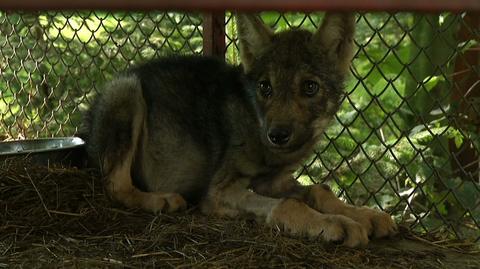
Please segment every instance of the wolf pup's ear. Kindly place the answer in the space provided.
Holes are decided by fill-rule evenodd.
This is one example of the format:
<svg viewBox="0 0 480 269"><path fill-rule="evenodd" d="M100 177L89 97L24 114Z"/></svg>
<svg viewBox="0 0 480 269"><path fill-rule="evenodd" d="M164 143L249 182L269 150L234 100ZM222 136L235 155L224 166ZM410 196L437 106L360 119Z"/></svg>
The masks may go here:
<svg viewBox="0 0 480 269"><path fill-rule="evenodd" d="M243 67L245 72L249 71L253 62L261 53L264 48L269 45L273 36L273 32L270 28L263 24L261 20L257 15L251 14L236 14L238 37L239 38L240 52Z"/></svg>
<svg viewBox="0 0 480 269"><path fill-rule="evenodd" d="M354 45L353 41L355 29L355 16L351 13L326 13L322 23L312 39L320 45L321 48L326 49L328 56L336 65L337 70L343 75L347 75L354 52Z"/></svg>

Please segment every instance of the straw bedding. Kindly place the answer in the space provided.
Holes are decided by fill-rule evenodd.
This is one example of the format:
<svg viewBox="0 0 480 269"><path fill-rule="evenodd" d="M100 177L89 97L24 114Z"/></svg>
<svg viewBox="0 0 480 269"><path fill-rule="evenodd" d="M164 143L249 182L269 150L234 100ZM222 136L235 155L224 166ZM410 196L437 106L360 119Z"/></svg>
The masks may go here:
<svg viewBox="0 0 480 269"><path fill-rule="evenodd" d="M74 168L37 166L22 160L7 160L0 164L0 268L50 268L55 267L96 268L113 267L136 268L142 267L183 268L332 268L480 268L480 253L473 245L450 241L437 242L430 236L420 236L411 234L405 229L393 239L373 240L366 249L350 249L337 244L327 244L311 240L286 236L276 229L267 228L253 221L224 219L201 215L196 208L177 214L155 216L138 210L126 209L109 201L105 196L98 174L91 170L81 170Z"/></svg>

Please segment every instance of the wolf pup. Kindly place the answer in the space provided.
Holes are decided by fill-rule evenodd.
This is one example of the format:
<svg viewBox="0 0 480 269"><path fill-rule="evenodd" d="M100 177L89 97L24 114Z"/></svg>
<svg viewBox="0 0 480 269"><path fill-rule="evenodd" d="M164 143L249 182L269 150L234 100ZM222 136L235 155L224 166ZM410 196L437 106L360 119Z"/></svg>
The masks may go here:
<svg viewBox="0 0 480 269"><path fill-rule="evenodd" d="M110 197L128 207L138 207L151 212L172 212L185 209L188 202L199 205L203 213L232 217L248 216L277 227L292 235L318 237L328 241L343 241L345 245L353 247L368 244L369 236L380 237L395 234L396 226L388 214L372 209L347 205L337 198L327 185L301 186L291 175L313 150L326 126L338 109L343 89L343 81L348 72L353 52L354 16L350 14L326 14L322 24L314 34L304 30L291 30L275 34L254 15L240 14L237 19L242 68L228 66L218 59L196 56L166 57L132 68L108 84L92 106L86 119L87 147L90 159L98 163L106 181L106 190Z"/></svg>

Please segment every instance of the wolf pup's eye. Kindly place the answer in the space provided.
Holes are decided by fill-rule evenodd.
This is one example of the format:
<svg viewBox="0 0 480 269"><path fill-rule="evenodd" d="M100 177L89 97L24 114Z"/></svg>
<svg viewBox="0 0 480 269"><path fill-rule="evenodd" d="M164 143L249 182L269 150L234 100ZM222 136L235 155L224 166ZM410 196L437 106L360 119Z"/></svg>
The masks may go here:
<svg viewBox="0 0 480 269"><path fill-rule="evenodd" d="M272 87L269 81L265 80L258 82L257 87L261 95L265 98L267 98L271 96L272 94Z"/></svg>
<svg viewBox="0 0 480 269"><path fill-rule="evenodd" d="M311 97L313 97L319 90L319 85L317 82L310 80L308 80L303 83L303 92L306 96Z"/></svg>

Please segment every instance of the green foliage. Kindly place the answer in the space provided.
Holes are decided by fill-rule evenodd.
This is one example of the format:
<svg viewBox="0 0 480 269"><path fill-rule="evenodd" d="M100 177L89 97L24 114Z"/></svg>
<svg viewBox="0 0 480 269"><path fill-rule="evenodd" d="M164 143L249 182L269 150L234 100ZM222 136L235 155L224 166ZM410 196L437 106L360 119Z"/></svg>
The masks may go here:
<svg viewBox="0 0 480 269"><path fill-rule="evenodd" d="M386 14L368 14L359 18L356 38L358 49L353 65L353 75L346 85L346 95L340 111L332 125L325 133L326 138L318 148L319 156L312 163L307 173L303 172L299 177L301 182L308 183L310 178L332 180L336 190L341 190L346 199L358 204L376 206L397 212L396 217L405 222L417 219L418 229L439 230L445 225L443 220L457 221L461 218L468 222L479 221L480 207L480 185L471 178L459 178L452 167L451 150L448 141L452 141L458 150L466 143L475 143L478 139L473 127L453 125L447 118L454 113L449 97L452 87L451 75L456 57L454 34L458 29L458 17L447 14L436 16L416 16L409 14L396 14L392 17ZM436 63L442 68L434 68L432 63ZM473 231L459 229L466 233ZM411 40L421 36L420 40Z"/></svg>
<svg viewBox="0 0 480 269"><path fill-rule="evenodd" d="M0 84L2 90L0 94L0 129L5 138L69 135L76 133L81 121L79 110L83 110L89 103L91 95L95 93L105 81L133 64L161 55L176 53L202 53L201 20L200 15L190 15L175 13L147 13L69 12L52 12L37 14L8 13L0 12L0 26L2 34L0 38L0 61L2 73Z"/></svg>

